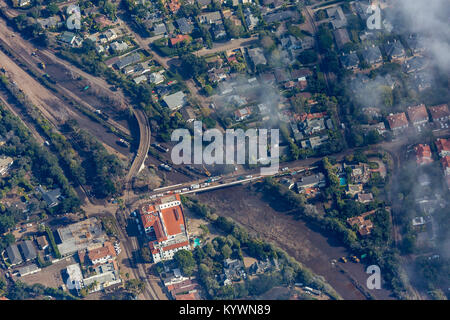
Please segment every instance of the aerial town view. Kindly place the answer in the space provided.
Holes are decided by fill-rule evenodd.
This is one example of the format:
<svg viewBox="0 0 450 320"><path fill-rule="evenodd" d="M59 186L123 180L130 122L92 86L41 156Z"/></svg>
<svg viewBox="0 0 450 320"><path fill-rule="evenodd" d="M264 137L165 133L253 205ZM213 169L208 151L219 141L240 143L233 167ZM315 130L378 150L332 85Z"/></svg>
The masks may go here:
<svg viewBox="0 0 450 320"><path fill-rule="evenodd" d="M450 5L444 0L0 0L0 301L21 300L170 300L174 305L215 300L253 301L294 300L445 300L450 299ZM253 313L266 312L263 305L255 305Z"/></svg>

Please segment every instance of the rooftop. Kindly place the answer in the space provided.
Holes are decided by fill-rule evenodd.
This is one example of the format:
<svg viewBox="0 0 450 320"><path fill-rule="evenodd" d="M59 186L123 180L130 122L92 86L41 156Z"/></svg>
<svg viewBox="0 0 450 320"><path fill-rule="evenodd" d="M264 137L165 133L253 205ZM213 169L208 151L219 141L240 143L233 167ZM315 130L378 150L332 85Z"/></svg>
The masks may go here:
<svg viewBox="0 0 450 320"><path fill-rule="evenodd" d="M387 120L391 129L397 129L405 127L409 126L408 125L408 121L404 112L401 113L393 114L387 116Z"/></svg>
<svg viewBox="0 0 450 320"><path fill-rule="evenodd" d="M417 106L411 106L407 108L407 111L408 117L413 124L419 122L428 121L428 114L426 108L424 104L421 104Z"/></svg>

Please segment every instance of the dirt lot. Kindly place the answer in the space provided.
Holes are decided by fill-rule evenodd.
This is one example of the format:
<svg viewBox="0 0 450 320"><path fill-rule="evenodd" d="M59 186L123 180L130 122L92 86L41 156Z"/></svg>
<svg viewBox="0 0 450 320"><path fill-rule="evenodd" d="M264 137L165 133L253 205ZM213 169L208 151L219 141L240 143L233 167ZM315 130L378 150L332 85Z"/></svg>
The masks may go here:
<svg viewBox="0 0 450 320"><path fill-rule="evenodd" d="M322 234L303 221L296 220L291 216L276 211L255 192L251 190L246 186L238 186L201 194L196 196L202 202L216 208L216 213L233 219L261 237L272 242L287 252L314 272L325 277L332 287L345 299L365 299L365 297L352 282L351 278L364 286L368 276L363 265L350 262L345 264L339 263L340 267L347 271L348 275L344 274L331 264L331 260L350 255L348 251L337 240ZM369 292L378 299L391 299L389 291L383 289Z"/></svg>
<svg viewBox="0 0 450 320"><path fill-rule="evenodd" d="M58 288L65 283L63 283L61 271L69 265L76 263L73 257L68 257L41 270L40 272L22 277L18 277L17 279L29 285L33 284L38 283L42 284L48 287Z"/></svg>

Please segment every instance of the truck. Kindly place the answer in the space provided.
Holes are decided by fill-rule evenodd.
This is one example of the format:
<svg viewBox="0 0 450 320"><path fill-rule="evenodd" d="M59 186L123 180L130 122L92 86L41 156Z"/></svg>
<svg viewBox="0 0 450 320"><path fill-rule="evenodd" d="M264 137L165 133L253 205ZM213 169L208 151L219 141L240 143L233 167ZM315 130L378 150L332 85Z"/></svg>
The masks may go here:
<svg viewBox="0 0 450 320"><path fill-rule="evenodd" d="M191 191L192 190L200 188L200 185L198 184L194 184L190 186Z"/></svg>
<svg viewBox="0 0 450 320"><path fill-rule="evenodd" d="M165 170L170 172L172 169L169 165L162 163L161 165L160 163L160 168L164 169Z"/></svg>
<svg viewBox="0 0 450 320"><path fill-rule="evenodd" d="M360 259L354 255L352 257L351 255L351 260L356 263L359 263L360 261Z"/></svg>
<svg viewBox="0 0 450 320"><path fill-rule="evenodd" d="M166 148L161 145L158 143L154 143L150 145L152 145L152 147L153 147L159 151L163 152L167 152L165 153L169 152L169 148Z"/></svg>
<svg viewBox="0 0 450 320"><path fill-rule="evenodd" d="M128 147L130 146L129 142L123 139L119 139L117 142L117 144L118 144L124 147Z"/></svg>

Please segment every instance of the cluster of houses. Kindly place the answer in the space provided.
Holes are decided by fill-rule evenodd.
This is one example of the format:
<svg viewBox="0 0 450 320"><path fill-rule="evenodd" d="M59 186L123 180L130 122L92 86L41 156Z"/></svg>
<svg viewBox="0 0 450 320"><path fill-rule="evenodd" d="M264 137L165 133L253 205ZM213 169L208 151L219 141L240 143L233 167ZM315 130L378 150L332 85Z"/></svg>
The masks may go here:
<svg viewBox="0 0 450 320"><path fill-rule="evenodd" d="M424 104L421 104L417 106L409 106L405 112L387 115L386 119L392 132L397 135L405 131L411 124L413 128L420 132L425 126L429 125L429 119L431 118L435 130L444 129L448 128L448 126L450 119L450 113L447 104L433 106L426 108Z"/></svg>
<svg viewBox="0 0 450 320"><path fill-rule="evenodd" d="M106 241L99 246L97 246L80 250L77 252L80 264L78 263L67 266L66 271L67 278L66 283L66 287L73 290L74 289L78 292L85 287L90 293L102 290L113 285L120 284L122 281L120 277L119 270L116 259L120 247L116 243L115 247L110 241Z"/></svg>

